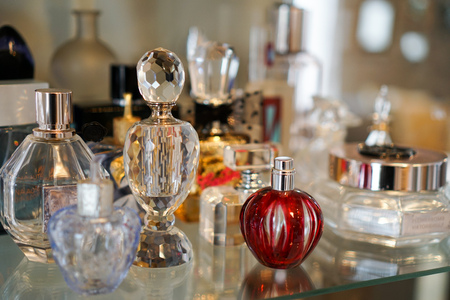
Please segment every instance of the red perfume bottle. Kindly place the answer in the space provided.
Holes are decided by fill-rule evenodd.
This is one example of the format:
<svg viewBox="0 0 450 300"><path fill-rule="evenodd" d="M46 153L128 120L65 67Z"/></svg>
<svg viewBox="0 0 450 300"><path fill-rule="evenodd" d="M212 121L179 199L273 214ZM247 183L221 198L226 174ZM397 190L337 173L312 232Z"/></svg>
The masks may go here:
<svg viewBox="0 0 450 300"><path fill-rule="evenodd" d="M251 195L243 205L240 216L240 224L241 230L248 247L261 264L271 268L286 269L295 267L301 264L316 246L322 234L323 228L323 215L320 207L312 196L294 187L294 176L293 159L289 157L276 157L272 171L271 180L271 187L263 188Z"/></svg>

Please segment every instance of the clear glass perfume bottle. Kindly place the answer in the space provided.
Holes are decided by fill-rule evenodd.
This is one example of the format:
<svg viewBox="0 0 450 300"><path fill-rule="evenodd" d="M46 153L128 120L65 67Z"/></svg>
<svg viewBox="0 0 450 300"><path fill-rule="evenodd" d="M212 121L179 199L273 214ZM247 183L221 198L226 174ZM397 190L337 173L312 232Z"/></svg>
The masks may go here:
<svg viewBox="0 0 450 300"><path fill-rule="evenodd" d="M375 103L375 110L372 130L364 143L352 143L333 148L329 153L329 178L314 182L311 190L320 202L325 216L325 224L338 235L343 238L392 247L416 246L439 242L449 236L448 227L450 223L450 200L446 193L446 177L448 158L445 153L424 149L399 147L391 143L388 124L390 104L387 98L387 89L383 87Z"/></svg>
<svg viewBox="0 0 450 300"><path fill-rule="evenodd" d="M197 179L187 199L176 213L178 217L186 221L199 221L199 197L205 187L228 184L233 186L239 177L239 172L233 172L223 164L223 150L226 145L247 143L250 139L247 135L235 132L228 123L232 110L232 104L234 100L232 90L239 66L239 60L231 46L224 43L208 41L195 44L195 48L189 57L189 70L192 90L191 94L195 102L195 128L198 132L200 143L200 155Z"/></svg>
<svg viewBox="0 0 450 300"><path fill-rule="evenodd" d="M77 187L78 201L77 205L72 205L57 211L49 221L48 234L53 252L53 256L61 271L69 287L78 293L86 295L108 293L114 291L126 276L131 265L134 260L141 228L141 220L135 211L127 207L119 208L113 208L113 182L108 179L102 179L100 175L102 155L94 156L90 170L91 178L79 181Z"/></svg>
<svg viewBox="0 0 450 300"><path fill-rule="evenodd" d="M224 165L233 170L241 172L241 179L236 187L228 186L221 186L209 187L204 190L200 197L200 219L199 232L207 241L215 245L225 246L226 245L241 245L244 241L239 226L239 216L243 204L250 195L260 189L270 185L263 180L261 173L271 169L274 158L277 153L276 147L270 144L247 144L243 145L229 145L224 148Z"/></svg>
<svg viewBox="0 0 450 300"><path fill-rule="evenodd" d="M189 262L192 258L192 246L186 235L177 228L173 226L175 221L174 212L186 198L195 179L199 153L199 142L197 133L190 123L176 119L171 115L171 109L179 96L184 85L185 75L181 61L174 53L162 48L158 48L144 54L137 65L137 73L139 89L145 100L152 110L152 115L148 118L136 123L129 129L124 146L124 163L126 176L133 194L140 205L147 212L136 259L135 264L142 267L167 267L179 265Z"/></svg>
<svg viewBox="0 0 450 300"><path fill-rule="evenodd" d="M293 268L301 264L304 260L314 249L322 235L323 227L323 218L321 208L312 196L294 187L294 178L293 159L289 157L276 157L271 178L271 186L259 190L250 196L244 204L241 211L240 220L241 231L248 246L260 263L268 267L284 269Z"/></svg>
<svg viewBox="0 0 450 300"><path fill-rule="evenodd" d="M301 141L308 138L311 125L308 120L307 115L314 105L313 96L320 94L321 86L322 69L320 61L306 49L306 40L305 36L306 28L307 12L289 3L284 2L275 4L270 11L270 26L267 33L271 40L262 39L260 47L264 47L266 52L265 67L259 70L260 75L252 77L246 88L248 92L262 91L263 97L263 141L281 142L283 150L293 152L302 147ZM254 51L251 55L255 55Z"/></svg>
<svg viewBox="0 0 450 300"><path fill-rule="evenodd" d="M47 230L48 220L58 209L76 203L77 199L76 185L77 181L85 179L89 173L90 164L93 154L81 138L69 127L72 119L71 102L71 91L56 89L37 89L36 94L36 117L39 127L33 130L16 150L0 171L1 188L0 193L1 222L6 230L24 253L30 260L48 262L51 258L50 245L47 236Z"/></svg>

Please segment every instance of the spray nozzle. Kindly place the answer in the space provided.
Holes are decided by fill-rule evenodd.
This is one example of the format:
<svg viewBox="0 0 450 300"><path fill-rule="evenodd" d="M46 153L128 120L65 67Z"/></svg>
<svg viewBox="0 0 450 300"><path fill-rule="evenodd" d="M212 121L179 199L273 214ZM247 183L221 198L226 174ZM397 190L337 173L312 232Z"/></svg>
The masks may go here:
<svg viewBox="0 0 450 300"><path fill-rule="evenodd" d="M105 158L105 155L103 154L95 154L93 158L90 165L90 174L91 180L93 183L97 183L101 181L102 178L101 173L101 167L102 163Z"/></svg>

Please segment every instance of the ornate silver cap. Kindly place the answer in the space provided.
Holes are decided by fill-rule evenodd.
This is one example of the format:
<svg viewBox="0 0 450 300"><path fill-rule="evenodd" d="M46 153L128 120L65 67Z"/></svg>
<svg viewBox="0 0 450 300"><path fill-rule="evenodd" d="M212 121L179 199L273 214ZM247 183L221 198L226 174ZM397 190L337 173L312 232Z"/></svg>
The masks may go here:
<svg viewBox="0 0 450 300"><path fill-rule="evenodd" d="M183 88L185 80L185 74L183 64L176 54L163 48L157 48L144 54L137 64L137 74L139 90L147 104L151 105L162 104L175 104Z"/></svg>
<svg viewBox="0 0 450 300"><path fill-rule="evenodd" d="M274 162L274 166L272 170L271 183L273 189L280 191L287 191L295 189L294 182L294 174L295 176L294 162L293 158L289 157L283 156L281 157L277 157Z"/></svg>
<svg viewBox="0 0 450 300"><path fill-rule="evenodd" d="M358 144L352 143L331 150L330 155L329 176L334 180L341 184L353 187L375 191L387 190L415 192L427 190L436 190L446 184L446 175L448 156L444 153L430 150L420 149L414 149L411 153L408 148L397 148L406 150L407 152L403 159L397 154L383 158L366 155L361 154L358 150Z"/></svg>
<svg viewBox="0 0 450 300"><path fill-rule="evenodd" d="M304 25L307 14L305 10L296 7L287 3L282 3L274 5L271 15L275 30L275 51L280 54L296 53L304 50L304 39L305 41L304 32Z"/></svg>
<svg viewBox="0 0 450 300"><path fill-rule="evenodd" d="M60 138L72 136L74 135L74 130L69 127L72 122L72 106L71 101L72 95L72 91L65 89L38 89L35 91L36 107L36 121L40 127L35 129L34 130L34 135L41 137L49 137Z"/></svg>

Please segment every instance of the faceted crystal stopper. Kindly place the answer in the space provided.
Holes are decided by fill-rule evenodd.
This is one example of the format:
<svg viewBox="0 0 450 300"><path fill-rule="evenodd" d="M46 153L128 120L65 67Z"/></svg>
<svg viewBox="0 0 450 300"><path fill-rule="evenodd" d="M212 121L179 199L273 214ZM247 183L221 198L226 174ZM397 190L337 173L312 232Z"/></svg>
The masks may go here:
<svg viewBox="0 0 450 300"><path fill-rule="evenodd" d="M189 69L192 89L191 93L197 102L201 104L218 106L224 104L233 102L231 93L237 74L239 66L239 59L236 55L233 48L228 44L209 41L198 45L193 56L189 56Z"/></svg>
<svg viewBox="0 0 450 300"><path fill-rule="evenodd" d="M174 104L181 93L185 79L185 72L181 61L176 54L168 50L162 48L158 48L144 54L137 64L137 74L139 90L147 104Z"/></svg>

